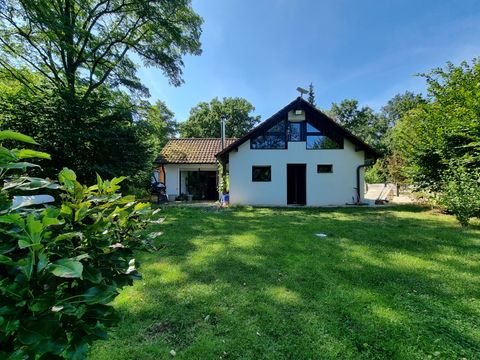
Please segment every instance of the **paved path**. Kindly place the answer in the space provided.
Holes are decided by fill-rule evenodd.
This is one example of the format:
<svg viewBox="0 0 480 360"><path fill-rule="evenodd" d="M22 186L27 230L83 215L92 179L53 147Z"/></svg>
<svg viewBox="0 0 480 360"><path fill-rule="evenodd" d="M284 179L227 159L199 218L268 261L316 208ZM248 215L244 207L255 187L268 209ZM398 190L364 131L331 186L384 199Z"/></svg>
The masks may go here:
<svg viewBox="0 0 480 360"><path fill-rule="evenodd" d="M398 204L410 204L415 203L417 202L413 196L409 193L400 193L400 195L398 196L394 196L391 201L391 203Z"/></svg>
<svg viewBox="0 0 480 360"><path fill-rule="evenodd" d="M367 193L364 196L365 200L372 201L376 201L380 196L385 188L385 184L369 184Z"/></svg>
<svg viewBox="0 0 480 360"><path fill-rule="evenodd" d="M190 201L192 202L184 201L172 201L174 202L163 203L169 206L179 206L196 207L207 208L216 207L220 207L220 205L219 201Z"/></svg>

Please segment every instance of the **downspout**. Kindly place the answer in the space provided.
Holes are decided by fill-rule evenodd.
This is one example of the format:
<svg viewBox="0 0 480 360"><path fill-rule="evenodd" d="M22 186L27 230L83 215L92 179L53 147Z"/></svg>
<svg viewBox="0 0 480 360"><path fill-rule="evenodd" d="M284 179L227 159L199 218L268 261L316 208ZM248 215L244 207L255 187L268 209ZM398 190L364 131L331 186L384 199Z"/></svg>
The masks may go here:
<svg viewBox="0 0 480 360"><path fill-rule="evenodd" d="M364 164L357 166L356 173L356 182L357 188L356 186L357 194L357 199L356 203L360 203L360 173L361 169L367 167L367 166L371 166L375 163L376 159L368 159Z"/></svg>
<svg viewBox="0 0 480 360"><path fill-rule="evenodd" d="M223 163L222 159L217 159L217 191L219 188L220 181L222 184L222 188L223 186L224 177L225 171L225 167ZM222 114L221 119L221 150L222 152L225 148L225 128L226 116ZM223 202L223 195L224 197L223 191L218 191L219 199L222 204ZM222 172L223 173L219 174L218 169L218 165L219 163L222 167ZM221 176L221 181L220 179Z"/></svg>

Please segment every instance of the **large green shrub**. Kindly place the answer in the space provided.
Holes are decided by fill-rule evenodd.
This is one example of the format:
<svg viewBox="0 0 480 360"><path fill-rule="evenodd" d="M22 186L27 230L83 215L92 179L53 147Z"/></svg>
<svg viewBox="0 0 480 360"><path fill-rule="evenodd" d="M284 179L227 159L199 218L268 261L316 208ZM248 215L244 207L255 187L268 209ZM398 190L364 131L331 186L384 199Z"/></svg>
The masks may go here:
<svg viewBox="0 0 480 360"><path fill-rule="evenodd" d="M43 153L25 149L13 150L0 146L0 237L0 359L51 359L60 358L79 359L84 357L92 341L106 338L106 329L116 321L115 311L109 304L118 294L118 290L139 278L133 253L134 249L152 249L149 239L141 235L152 212L148 204L136 202L133 196L122 196L118 191L123 177L105 181L98 177L95 185L88 187L80 185L73 170L65 169L59 173L58 182L14 173L35 166L23 159L49 156ZM8 141L21 141L34 144L33 139L13 132L0 131L0 145Z"/></svg>
<svg viewBox="0 0 480 360"><path fill-rule="evenodd" d="M373 166L365 168L365 181L368 183L372 184L379 183L383 183L387 182L387 179L385 175L383 167L382 160L377 160Z"/></svg>
<svg viewBox="0 0 480 360"><path fill-rule="evenodd" d="M469 222L472 217L480 216L480 171L477 169L469 169L461 166L452 166L451 170L446 174L443 188L444 188L440 198L442 204L446 207L448 211L455 215L462 226L468 226Z"/></svg>

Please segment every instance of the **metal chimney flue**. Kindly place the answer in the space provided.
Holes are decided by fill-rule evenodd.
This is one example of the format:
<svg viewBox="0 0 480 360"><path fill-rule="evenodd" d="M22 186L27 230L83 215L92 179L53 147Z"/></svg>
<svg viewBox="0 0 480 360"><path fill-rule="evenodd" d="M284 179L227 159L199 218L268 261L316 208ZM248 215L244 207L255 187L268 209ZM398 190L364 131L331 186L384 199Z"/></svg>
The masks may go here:
<svg viewBox="0 0 480 360"><path fill-rule="evenodd" d="M222 151L225 147L225 123L226 119L225 116L222 116L221 119L221 149Z"/></svg>

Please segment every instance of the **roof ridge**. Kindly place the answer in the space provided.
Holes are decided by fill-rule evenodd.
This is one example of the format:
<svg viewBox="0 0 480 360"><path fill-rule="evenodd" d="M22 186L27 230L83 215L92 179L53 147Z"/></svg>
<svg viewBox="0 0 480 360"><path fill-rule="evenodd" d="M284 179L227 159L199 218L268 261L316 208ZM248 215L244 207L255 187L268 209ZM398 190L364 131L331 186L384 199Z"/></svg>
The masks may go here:
<svg viewBox="0 0 480 360"><path fill-rule="evenodd" d="M206 138L172 138L168 139L169 141L172 140L221 140L221 138L217 138L210 137ZM239 138L234 137L227 137L224 139L229 140L235 140Z"/></svg>

